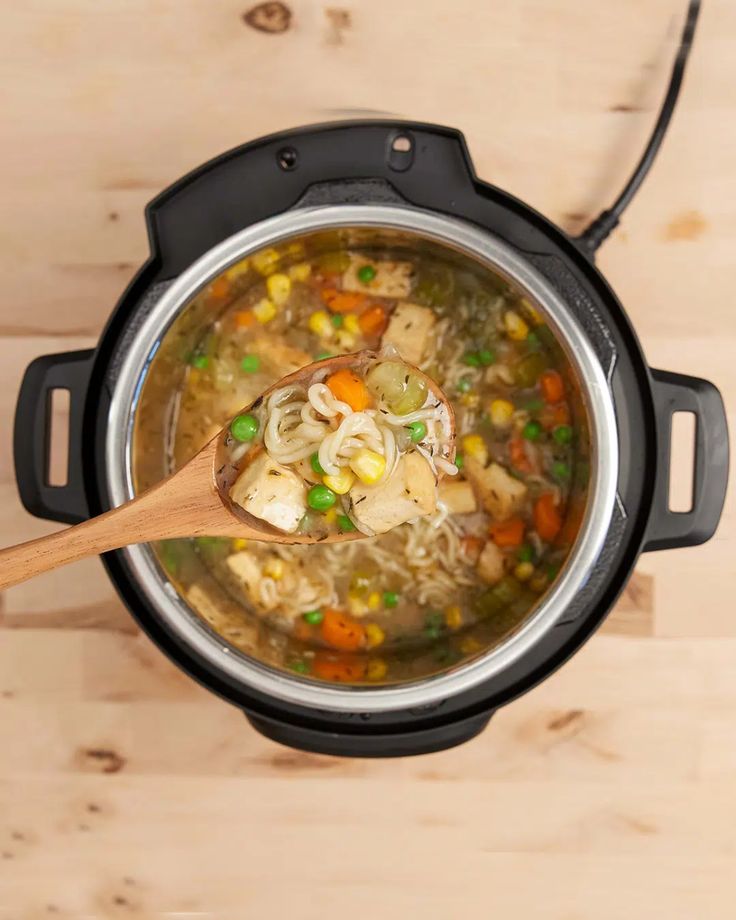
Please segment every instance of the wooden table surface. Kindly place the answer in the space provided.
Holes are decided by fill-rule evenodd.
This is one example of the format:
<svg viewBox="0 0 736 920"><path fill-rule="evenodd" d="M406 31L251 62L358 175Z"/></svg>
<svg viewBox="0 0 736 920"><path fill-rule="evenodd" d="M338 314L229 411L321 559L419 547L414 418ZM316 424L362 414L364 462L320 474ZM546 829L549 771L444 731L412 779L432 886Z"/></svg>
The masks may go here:
<svg viewBox="0 0 736 920"><path fill-rule="evenodd" d="M731 499L716 538L701 548L646 555L609 622L567 666L497 717L481 738L453 751L396 762L349 761L292 752L260 738L238 713L185 678L134 628L95 559L10 590L0 599L0 914L2 920L67 917L274 918L512 918L567 920L724 918L734 916L736 869L736 513ZM567 229L577 230L615 195L643 147L662 95L686 3L682 0L347 0L345 7L293 0L287 30L271 35L243 20L249 0L5 0L0 9L0 210L0 376L0 539L7 544L53 530L20 509L11 458L11 420L21 374L33 356L92 345L123 286L147 254L142 207L157 191L199 163L238 143L284 127L337 118L390 114L462 127L480 175L520 196ZM706 0L681 102L656 167L599 261L629 311L651 364L714 379L732 408L736 403L735 261L736 245L736 3Z"/></svg>

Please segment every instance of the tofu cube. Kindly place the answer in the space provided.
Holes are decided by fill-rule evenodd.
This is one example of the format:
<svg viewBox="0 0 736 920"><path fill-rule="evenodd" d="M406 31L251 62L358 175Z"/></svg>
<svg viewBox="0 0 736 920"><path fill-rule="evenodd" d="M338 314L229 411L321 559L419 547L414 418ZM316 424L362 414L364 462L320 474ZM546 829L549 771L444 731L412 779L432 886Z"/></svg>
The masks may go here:
<svg viewBox="0 0 736 920"><path fill-rule="evenodd" d="M484 507L497 521L504 521L513 516L524 504L528 491L526 485L513 477L499 464L492 462L486 467L470 457L465 457L464 473L470 482Z"/></svg>
<svg viewBox="0 0 736 920"><path fill-rule="evenodd" d="M253 351L272 367L278 371L280 377L290 374L312 362L313 358L302 349L284 343L281 337L264 332L255 336L252 342Z"/></svg>
<svg viewBox="0 0 736 920"><path fill-rule="evenodd" d="M480 577L489 584L494 585L498 583L503 577L504 573L504 558L502 553L495 543L489 541L485 545L479 557L477 564L477 571Z"/></svg>
<svg viewBox="0 0 736 920"><path fill-rule="evenodd" d="M250 601L265 611L271 610L278 602L274 595L268 595L262 600L260 596L259 588L263 578L260 564L253 554L247 551L242 551L229 556L226 561L226 565L234 577L240 584Z"/></svg>
<svg viewBox="0 0 736 920"><path fill-rule="evenodd" d="M393 313L382 339L382 344L390 344L396 347L405 361L411 364L419 365L427 351L431 334L437 319L434 314L429 308L407 302L401 302Z"/></svg>
<svg viewBox="0 0 736 920"><path fill-rule="evenodd" d="M405 522L435 512L437 507L437 488L434 473L425 458L415 451L401 457L392 476L385 483L369 486L357 483L350 492L351 508L354 519L375 533L384 533Z"/></svg>
<svg viewBox="0 0 736 920"><path fill-rule="evenodd" d="M277 529L287 533L293 533L297 528L307 508L305 483L296 473L275 461L264 451L257 456L244 470L230 489L230 497L233 502L255 517L265 521Z"/></svg>
<svg viewBox="0 0 736 920"><path fill-rule="evenodd" d="M213 626L217 626L221 621L223 617L222 609L212 598L207 590L199 583L193 583L184 596L188 604L205 620Z"/></svg>
<svg viewBox="0 0 736 920"><path fill-rule="evenodd" d="M401 299L408 297L411 289L413 267L410 262L402 262L383 260L375 261L364 257L353 255L349 266L342 276L342 285L344 290L369 294L378 297ZM359 277L359 271L367 266L373 268L373 277L367 281L361 281Z"/></svg>
<svg viewBox="0 0 736 920"><path fill-rule="evenodd" d="M439 486L439 499L447 507L449 514L464 514L476 512L478 507L474 491L470 483L466 481L450 481L444 480Z"/></svg>

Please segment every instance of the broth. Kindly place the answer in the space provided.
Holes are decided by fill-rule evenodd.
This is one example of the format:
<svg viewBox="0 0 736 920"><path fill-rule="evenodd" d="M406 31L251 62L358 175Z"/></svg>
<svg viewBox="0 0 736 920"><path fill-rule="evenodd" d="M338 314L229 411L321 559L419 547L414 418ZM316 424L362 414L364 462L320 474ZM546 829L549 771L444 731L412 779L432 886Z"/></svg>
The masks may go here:
<svg viewBox="0 0 736 920"><path fill-rule="evenodd" d="M326 681L379 684L414 679L451 667L499 643L528 617L564 565L585 511L589 449L586 419L570 364L538 308L489 269L437 247L405 246L400 239L373 250L368 236L353 232L321 234L253 254L209 282L168 333L147 381L136 420L135 464L138 488L187 462L236 412L285 375L319 358L391 345L439 385L455 411L458 476L442 480L438 513L364 540L326 546L287 546L213 538L166 542L155 548L160 562L191 608L233 646L270 665ZM313 526L339 527L336 508L310 511Z"/></svg>

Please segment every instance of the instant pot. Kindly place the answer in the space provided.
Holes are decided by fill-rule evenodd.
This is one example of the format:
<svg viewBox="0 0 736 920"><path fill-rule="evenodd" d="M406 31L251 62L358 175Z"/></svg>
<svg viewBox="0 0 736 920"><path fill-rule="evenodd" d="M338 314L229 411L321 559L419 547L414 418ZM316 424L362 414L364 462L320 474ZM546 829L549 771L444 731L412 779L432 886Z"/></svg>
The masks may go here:
<svg viewBox="0 0 736 920"><path fill-rule="evenodd" d="M216 275L251 252L324 231L355 230L379 243L384 236L440 248L479 262L501 275L537 304L575 365L589 421L592 453L590 489L582 528L567 565L526 623L500 645L474 660L424 679L393 686L350 687L318 683L266 667L228 645L186 606L145 544L104 556L111 580L142 629L182 670L239 708L259 731L274 739L304 750L356 756L387 756L427 752L455 745L480 732L496 709L533 687L572 655L600 624L626 583L640 552L690 546L709 540L716 529L726 495L728 443L724 406L716 388L706 380L649 368L625 312L594 263L589 239L575 240L516 198L476 177L462 134L449 128L401 121L365 121L323 125L274 135L232 150L178 181L148 205L146 216L152 254L118 302L96 349L39 357L27 370L19 395L15 433L16 476L23 505L34 515L72 524L112 508L133 496L131 446L140 394L155 355L187 303ZM692 412L696 417L693 501L688 513L669 509L670 433L674 412ZM47 482L50 393L59 387L70 393L69 480L62 487Z"/></svg>

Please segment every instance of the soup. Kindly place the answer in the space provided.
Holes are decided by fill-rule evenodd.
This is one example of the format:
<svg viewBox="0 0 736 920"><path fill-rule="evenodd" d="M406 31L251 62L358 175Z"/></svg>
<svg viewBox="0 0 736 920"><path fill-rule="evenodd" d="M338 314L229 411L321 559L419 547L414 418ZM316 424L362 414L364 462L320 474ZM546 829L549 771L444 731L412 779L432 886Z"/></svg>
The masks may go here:
<svg viewBox="0 0 736 920"><path fill-rule="evenodd" d="M218 452L218 479L221 492L228 495L234 509L281 533L308 535L316 541L357 532L372 536L438 511L438 483L440 476L459 472L452 461L454 420L450 408L432 381L415 368L403 362L395 348L389 345L381 353L367 352L309 366L309 371L288 378L233 419Z"/></svg>
<svg viewBox="0 0 736 920"><path fill-rule="evenodd" d="M313 361L367 349L395 349L396 360L415 365L444 391L455 412L458 473L440 481L435 509L383 533L336 545L292 546L213 538L167 542L155 548L162 565L191 608L231 645L269 665L323 681L377 684L417 679L466 661L499 643L525 620L555 579L571 549L585 510L589 447L585 415L568 360L537 307L490 269L440 249L405 246L400 238L373 249L359 231L321 234L256 253L229 268L199 293L165 339L143 393L135 434L137 487L149 485L163 443L165 472L180 467L242 408L284 376ZM296 524L329 532L358 525L351 502L309 507ZM298 460L304 480L324 484L325 471L312 451ZM263 417L247 423L262 431ZM161 416L161 401L167 400L168 414Z"/></svg>

